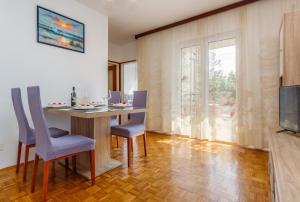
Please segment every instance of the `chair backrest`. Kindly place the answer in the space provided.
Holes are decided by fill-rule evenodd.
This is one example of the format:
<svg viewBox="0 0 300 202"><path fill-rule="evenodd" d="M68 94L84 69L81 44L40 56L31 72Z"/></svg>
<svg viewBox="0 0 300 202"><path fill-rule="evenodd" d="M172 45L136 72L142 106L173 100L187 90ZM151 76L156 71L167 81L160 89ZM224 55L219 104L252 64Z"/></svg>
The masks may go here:
<svg viewBox="0 0 300 202"><path fill-rule="evenodd" d="M110 95L111 95L110 99L108 101L108 105L119 103L120 103L121 99L121 95L120 91L110 91ZM111 119L117 119L117 116L112 116Z"/></svg>
<svg viewBox="0 0 300 202"><path fill-rule="evenodd" d="M121 99L121 95L120 91L110 91L111 97L108 101L108 102L109 105L113 104L120 103Z"/></svg>
<svg viewBox="0 0 300 202"><path fill-rule="evenodd" d="M146 108L147 104L147 91L134 91L133 100L132 106L135 108ZM136 113L130 114L130 122L135 123L144 123L145 117L145 112L141 112L143 113Z"/></svg>
<svg viewBox="0 0 300 202"><path fill-rule="evenodd" d="M51 153L52 146L51 143L50 134L42 108L40 94L40 90L38 86L32 86L34 87L29 87L27 88L28 100L30 110L33 123L35 129L36 139L36 152L41 158L46 159L47 159L47 154Z"/></svg>
<svg viewBox="0 0 300 202"><path fill-rule="evenodd" d="M11 91L11 95L14 109L18 124L19 130L19 141L20 141L24 144L28 144L28 140L31 139L30 136L34 136L33 131L30 127L24 109L21 96L21 92L20 88L12 88Z"/></svg>

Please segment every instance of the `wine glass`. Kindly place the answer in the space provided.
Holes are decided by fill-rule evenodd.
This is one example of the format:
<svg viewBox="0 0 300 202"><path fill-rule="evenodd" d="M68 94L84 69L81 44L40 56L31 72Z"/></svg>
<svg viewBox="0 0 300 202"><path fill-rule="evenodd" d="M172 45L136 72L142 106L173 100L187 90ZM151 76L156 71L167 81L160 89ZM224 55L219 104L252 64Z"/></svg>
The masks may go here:
<svg viewBox="0 0 300 202"><path fill-rule="evenodd" d="M108 100L112 99L111 98L111 90L109 90L108 93Z"/></svg>
<svg viewBox="0 0 300 202"><path fill-rule="evenodd" d="M109 101L111 98L111 92L109 89L108 94L107 96L102 98L103 102L105 105L109 105Z"/></svg>

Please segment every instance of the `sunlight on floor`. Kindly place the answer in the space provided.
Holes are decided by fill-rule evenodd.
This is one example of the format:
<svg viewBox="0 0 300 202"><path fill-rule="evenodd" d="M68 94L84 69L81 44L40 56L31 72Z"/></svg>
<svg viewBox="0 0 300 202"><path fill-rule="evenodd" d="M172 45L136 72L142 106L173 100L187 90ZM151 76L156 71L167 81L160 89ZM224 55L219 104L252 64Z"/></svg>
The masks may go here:
<svg viewBox="0 0 300 202"><path fill-rule="evenodd" d="M212 142L205 140L199 140L187 137L178 136L174 136L170 139L165 139L157 140L157 143L159 143L171 145L173 146L181 144L185 144L187 145L184 145L193 150L204 151L204 152L215 153L221 152L230 149L235 148L232 144L228 144L220 142Z"/></svg>

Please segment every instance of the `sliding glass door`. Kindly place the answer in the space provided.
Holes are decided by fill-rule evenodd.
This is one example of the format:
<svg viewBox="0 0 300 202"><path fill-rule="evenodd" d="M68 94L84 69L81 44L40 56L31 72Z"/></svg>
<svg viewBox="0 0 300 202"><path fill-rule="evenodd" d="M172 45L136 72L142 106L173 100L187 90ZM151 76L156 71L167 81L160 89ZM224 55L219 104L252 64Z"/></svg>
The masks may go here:
<svg viewBox="0 0 300 202"><path fill-rule="evenodd" d="M201 50L200 46L193 46L189 47L183 48L181 50L181 133L185 135L191 136L193 132L193 121L196 114L196 110L198 102L197 101L200 94L199 83L199 77L197 77L200 67L201 59Z"/></svg>
<svg viewBox="0 0 300 202"><path fill-rule="evenodd" d="M211 139L223 141L232 142L235 135L235 127L236 105L236 38L226 39L217 41L209 42L208 49L209 47L208 54L209 59L208 68L208 114L210 131Z"/></svg>
<svg viewBox="0 0 300 202"><path fill-rule="evenodd" d="M236 104L236 63L237 59L236 52L236 38L223 38L220 40L216 40L203 42L203 49L198 46L194 46L186 47L181 49L181 124L181 133L189 136L204 139L232 142L235 136Z"/></svg>

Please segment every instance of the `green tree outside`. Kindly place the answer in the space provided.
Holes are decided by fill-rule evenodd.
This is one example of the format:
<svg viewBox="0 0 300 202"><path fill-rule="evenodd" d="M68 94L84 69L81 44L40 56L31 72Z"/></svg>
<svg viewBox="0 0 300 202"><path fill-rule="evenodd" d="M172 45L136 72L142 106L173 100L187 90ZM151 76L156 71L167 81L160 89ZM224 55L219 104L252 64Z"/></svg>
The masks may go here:
<svg viewBox="0 0 300 202"><path fill-rule="evenodd" d="M210 53L209 80L209 87L210 103L215 103L213 104L219 103L225 100L226 105L227 104L233 104L235 103L236 95L236 75L233 71L226 74L221 70L216 67L221 67L221 60L217 60L216 58L216 54L213 52Z"/></svg>

